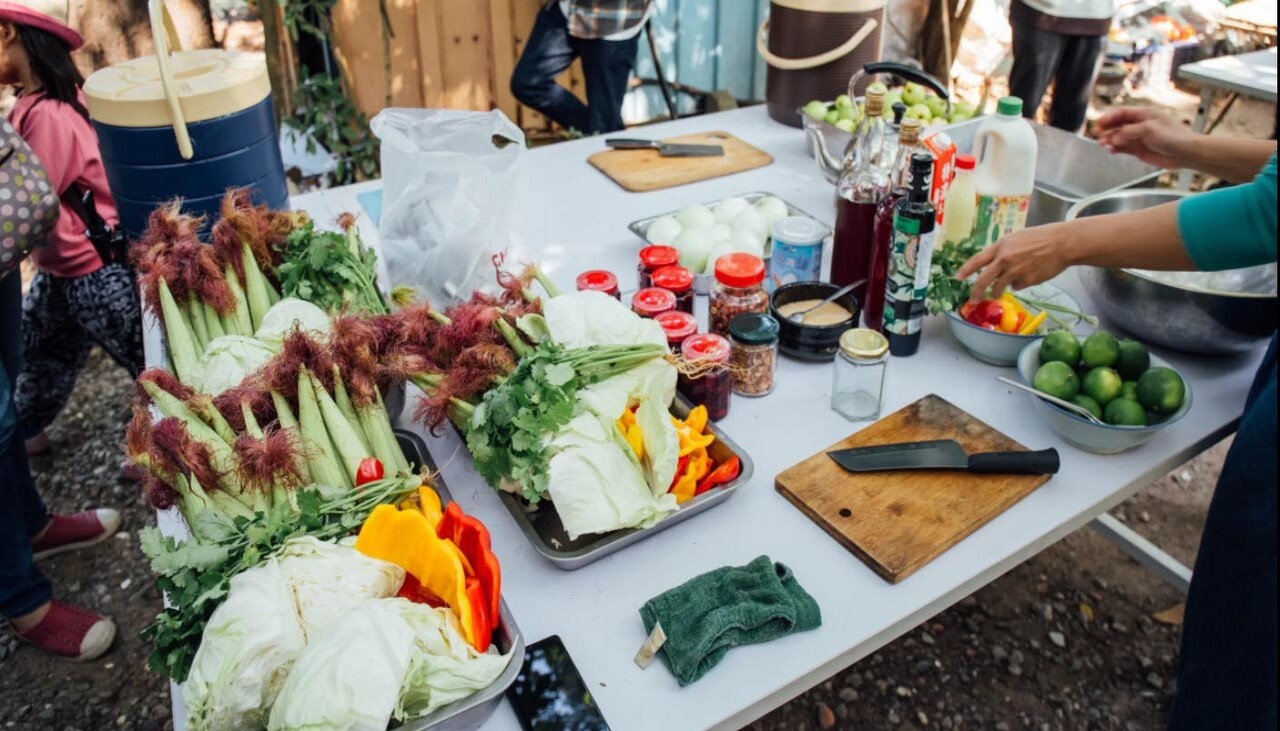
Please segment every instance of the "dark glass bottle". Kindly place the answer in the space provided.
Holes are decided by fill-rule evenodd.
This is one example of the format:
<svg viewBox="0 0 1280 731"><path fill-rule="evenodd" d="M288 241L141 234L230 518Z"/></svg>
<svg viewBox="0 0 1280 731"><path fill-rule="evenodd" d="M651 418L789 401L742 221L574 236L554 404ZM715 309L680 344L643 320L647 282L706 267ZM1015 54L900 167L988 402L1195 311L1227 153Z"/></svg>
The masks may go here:
<svg viewBox="0 0 1280 731"><path fill-rule="evenodd" d="M911 356L918 350L924 318L934 239L936 211L929 199L929 184L934 160L926 153L916 153L910 160L910 184L908 196L897 203L893 220L893 233L885 289L884 330L889 342L891 355Z"/></svg>
<svg viewBox="0 0 1280 731"><path fill-rule="evenodd" d="M859 133L857 152L851 164L846 167L837 185L836 206L836 220L833 236L833 248L830 281L841 286L867 279L872 231L876 206L888 190L888 162L883 157L884 137L883 92L868 90L865 105L865 122ZM853 290L859 302L865 301L866 285L865 281Z"/></svg>
<svg viewBox="0 0 1280 731"><path fill-rule="evenodd" d="M921 142L921 122L917 119L907 119L900 122L894 163L890 177L890 191L878 204L874 220L866 299L863 303L863 321L865 327L875 330L882 330L886 278L888 274L889 254L892 238L894 212L899 201L906 197L909 191L911 157L917 153L929 154ZM896 117L898 104L894 106Z"/></svg>

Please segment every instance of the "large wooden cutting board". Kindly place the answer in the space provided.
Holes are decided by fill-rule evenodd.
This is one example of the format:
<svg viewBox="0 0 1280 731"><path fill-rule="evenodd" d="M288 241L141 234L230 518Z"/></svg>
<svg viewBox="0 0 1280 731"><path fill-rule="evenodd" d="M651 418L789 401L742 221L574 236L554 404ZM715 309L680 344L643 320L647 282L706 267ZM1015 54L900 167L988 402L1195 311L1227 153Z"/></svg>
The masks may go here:
<svg viewBox="0 0 1280 731"><path fill-rule="evenodd" d="M902 471L853 474L842 469L825 453L835 449L937 439L955 439L970 453L1023 450L1027 448L936 395L928 395L777 475L775 489L889 582L897 583L942 553L1048 480L1048 476L1006 475L983 475L957 471Z"/></svg>
<svg viewBox="0 0 1280 731"><path fill-rule="evenodd" d="M589 156L588 162L625 189L632 192L643 192L668 188L732 174L768 165L774 161L771 155L722 130L669 138L661 141L671 143L722 145L725 151L724 156L702 157L661 157L656 150L606 150ZM626 136L642 136L639 130L634 130L635 134L628 132Z"/></svg>

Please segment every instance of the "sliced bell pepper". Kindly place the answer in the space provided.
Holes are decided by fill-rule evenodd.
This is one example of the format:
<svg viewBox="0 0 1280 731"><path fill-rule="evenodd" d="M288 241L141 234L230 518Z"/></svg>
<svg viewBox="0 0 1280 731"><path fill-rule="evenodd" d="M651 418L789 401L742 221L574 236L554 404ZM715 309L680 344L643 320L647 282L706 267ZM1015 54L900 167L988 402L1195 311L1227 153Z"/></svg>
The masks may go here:
<svg viewBox="0 0 1280 731"><path fill-rule="evenodd" d="M439 524L442 516L442 502L438 494L435 490L430 487L424 485L419 487L417 494L418 496L418 508L426 517L430 525L434 528Z"/></svg>
<svg viewBox="0 0 1280 731"><path fill-rule="evenodd" d="M495 622L499 614L501 583L501 571L499 561L492 551L490 535L483 523L474 517L465 514L455 501L445 506L442 519L437 526L437 534L457 546L483 590L487 615Z"/></svg>
<svg viewBox="0 0 1280 731"><path fill-rule="evenodd" d="M700 406L691 411L688 417L683 421L672 417L672 421L679 439L679 456L686 456L693 453L697 450L709 447L715 440L714 434L703 434L707 422L706 409Z"/></svg>
<svg viewBox="0 0 1280 731"><path fill-rule="evenodd" d="M466 580L466 595L473 613L473 622L477 632L477 642L473 643L474 648L479 652L483 653L487 651L491 643L494 626L488 612L485 592L479 579L469 576Z"/></svg>
<svg viewBox="0 0 1280 731"><path fill-rule="evenodd" d="M694 496L699 495L715 487L732 481L738 476L741 467L740 460L737 456L733 456L720 464L698 483Z"/></svg>
<svg viewBox="0 0 1280 731"><path fill-rule="evenodd" d="M677 471L677 477L670 491L675 497L678 504L685 502L695 496L698 481L704 478L710 470L711 460L707 453L705 448L701 448L682 459Z"/></svg>
<svg viewBox="0 0 1280 731"><path fill-rule="evenodd" d="M1001 317L997 329L1006 333L1016 333L1018 329L1019 316L1026 317L1011 307L1005 306L1002 311Z"/></svg>
<svg viewBox="0 0 1280 731"><path fill-rule="evenodd" d="M1023 335L1031 335L1036 333L1043 324L1047 318L1047 312L1043 311L1029 319L1018 329L1018 334Z"/></svg>
<svg viewBox="0 0 1280 731"><path fill-rule="evenodd" d="M374 509L365 521L358 535L355 548L365 555L398 565L417 579L423 588L445 601L458 617L466 639L476 648L482 639L477 634L484 629L476 626L476 614L467 598L465 570L456 546L438 536L425 515L420 510L402 510L390 505L381 505Z"/></svg>

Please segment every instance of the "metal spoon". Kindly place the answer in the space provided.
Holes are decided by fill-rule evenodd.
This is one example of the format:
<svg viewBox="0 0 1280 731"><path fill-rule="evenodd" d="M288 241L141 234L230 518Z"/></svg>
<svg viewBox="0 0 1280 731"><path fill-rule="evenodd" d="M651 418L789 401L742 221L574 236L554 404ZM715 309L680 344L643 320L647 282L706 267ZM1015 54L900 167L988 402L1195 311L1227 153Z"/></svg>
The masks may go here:
<svg viewBox="0 0 1280 731"><path fill-rule="evenodd" d="M803 310L791 313L788 317L790 321L803 323L807 314L828 303L834 302L862 284L866 283L867 279L862 279L841 288L825 299L817 304Z"/></svg>
<svg viewBox="0 0 1280 731"><path fill-rule="evenodd" d="M998 376L997 380L1007 385L1031 394L1045 401L1061 407L1086 419L1093 423L1103 425L1107 424L1086 409L1075 404L1044 393L1026 385L1003 376Z"/></svg>

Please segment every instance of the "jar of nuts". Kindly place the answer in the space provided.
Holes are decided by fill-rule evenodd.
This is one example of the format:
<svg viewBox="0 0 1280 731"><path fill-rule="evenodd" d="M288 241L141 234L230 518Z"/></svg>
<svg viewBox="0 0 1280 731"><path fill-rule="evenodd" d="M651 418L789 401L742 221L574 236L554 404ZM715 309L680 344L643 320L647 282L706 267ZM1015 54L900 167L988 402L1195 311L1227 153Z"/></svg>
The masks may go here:
<svg viewBox="0 0 1280 731"><path fill-rule="evenodd" d="M768 313L769 297L763 286L765 268L763 260L755 255L740 252L721 255L715 262L715 282L710 293L710 332L724 336L728 333L730 322L739 315L751 313Z"/></svg>
<svg viewBox="0 0 1280 731"><path fill-rule="evenodd" d="M766 395L773 390L780 324L770 315L758 313L750 313L737 315L729 325L731 348L730 360L734 394L753 397Z"/></svg>

